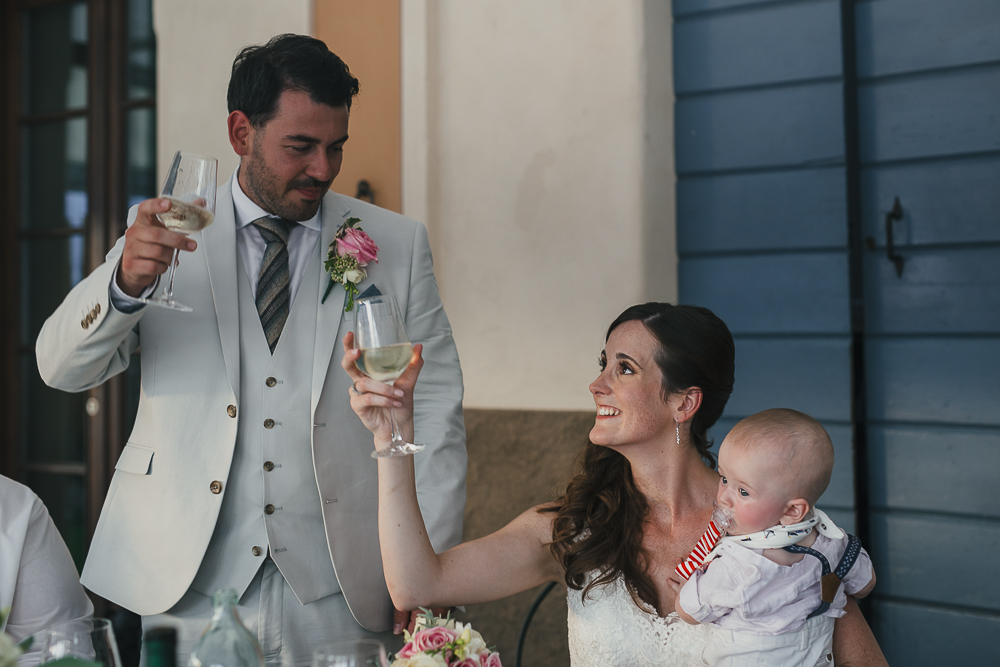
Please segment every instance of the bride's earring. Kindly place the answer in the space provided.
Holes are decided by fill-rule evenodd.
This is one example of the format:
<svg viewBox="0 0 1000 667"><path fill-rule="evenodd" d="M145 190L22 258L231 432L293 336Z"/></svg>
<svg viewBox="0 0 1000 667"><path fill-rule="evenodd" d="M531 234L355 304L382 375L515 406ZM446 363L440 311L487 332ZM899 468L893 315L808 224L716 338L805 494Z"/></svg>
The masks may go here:
<svg viewBox="0 0 1000 667"><path fill-rule="evenodd" d="M676 426L676 442L679 446L680 444L680 437L679 426L679 422L675 422Z"/></svg>

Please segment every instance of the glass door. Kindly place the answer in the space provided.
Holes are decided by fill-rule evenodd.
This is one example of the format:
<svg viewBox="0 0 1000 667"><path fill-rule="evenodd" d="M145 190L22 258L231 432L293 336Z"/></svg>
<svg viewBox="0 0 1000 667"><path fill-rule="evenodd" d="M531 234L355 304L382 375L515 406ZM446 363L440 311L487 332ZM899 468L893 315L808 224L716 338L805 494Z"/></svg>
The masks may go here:
<svg viewBox="0 0 1000 667"><path fill-rule="evenodd" d="M80 568L104 499L111 472L133 419L138 369L89 392L71 394L47 388L38 375L34 344L41 326L72 288L103 260L105 253L123 232L128 204L155 194L155 52L151 0L8 0L4 5L3 127L4 131L3 203L0 209L5 272L0 303L8 321L3 329L3 404L5 413L0 472L29 485L43 500Z"/></svg>

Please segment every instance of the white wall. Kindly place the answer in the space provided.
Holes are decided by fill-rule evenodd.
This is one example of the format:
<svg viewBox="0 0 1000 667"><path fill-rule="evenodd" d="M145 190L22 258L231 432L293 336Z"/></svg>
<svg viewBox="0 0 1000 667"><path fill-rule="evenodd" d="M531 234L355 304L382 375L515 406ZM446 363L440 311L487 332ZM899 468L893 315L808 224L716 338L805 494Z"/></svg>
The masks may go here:
<svg viewBox="0 0 1000 667"><path fill-rule="evenodd" d="M157 39L157 156L159 177L161 181L176 150L187 150L219 158L219 180L227 179L239 162L227 139L227 112L226 94L233 60L243 46L265 42L273 35L288 32L312 34L313 0L154 0L154 23Z"/></svg>
<svg viewBox="0 0 1000 667"><path fill-rule="evenodd" d="M465 375L467 407L542 409L593 409L587 386L598 373L597 359L607 325L626 306L647 300L675 300L676 270L669 4L660 0L482 0L474 3L445 0L405 0L403 6L403 211L429 224L438 281L453 326Z"/></svg>

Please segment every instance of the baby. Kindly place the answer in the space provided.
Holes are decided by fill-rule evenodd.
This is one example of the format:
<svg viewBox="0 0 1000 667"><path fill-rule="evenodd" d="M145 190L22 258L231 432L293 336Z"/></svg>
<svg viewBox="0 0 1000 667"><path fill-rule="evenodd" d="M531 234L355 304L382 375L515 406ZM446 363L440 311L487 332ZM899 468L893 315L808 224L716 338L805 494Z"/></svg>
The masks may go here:
<svg viewBox="0 0 1000 667"><path fill-rule="evenodd" d="M832 665L832 639L834 619L844 615L847 594L861 599L873 589L876 579L868 556L856 539L839 530L814 504L830 482L834 458L832 443L823 426L807 415L787 408L762 411L737 423L719 449L720 484L716 501L730 523L727 532L702 565L679 590L675 611L687 623L707 623L713 630L703 657L708 665Z"/></svg>

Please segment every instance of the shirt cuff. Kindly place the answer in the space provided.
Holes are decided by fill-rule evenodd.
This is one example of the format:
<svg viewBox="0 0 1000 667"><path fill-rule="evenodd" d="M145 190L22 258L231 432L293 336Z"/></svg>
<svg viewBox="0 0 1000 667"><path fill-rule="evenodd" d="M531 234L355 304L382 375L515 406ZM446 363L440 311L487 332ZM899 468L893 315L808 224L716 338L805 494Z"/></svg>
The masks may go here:
<svg viewBox="0 0 1000 667"><path fill-rule="evenodd" d="M112 274L109 289L109 299L113 307L118 311L124 314L130 314L142 309L146 306L138 299L147 298L153 294L158 286L159 282L159 277L152 283L137 297L133 297L124 293L117 283L117 275L119 274L121 262L119 262Z"/></svg>

